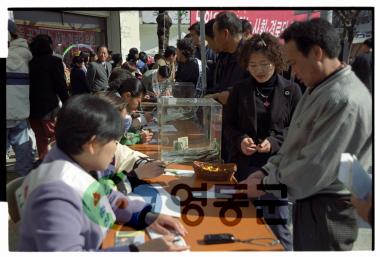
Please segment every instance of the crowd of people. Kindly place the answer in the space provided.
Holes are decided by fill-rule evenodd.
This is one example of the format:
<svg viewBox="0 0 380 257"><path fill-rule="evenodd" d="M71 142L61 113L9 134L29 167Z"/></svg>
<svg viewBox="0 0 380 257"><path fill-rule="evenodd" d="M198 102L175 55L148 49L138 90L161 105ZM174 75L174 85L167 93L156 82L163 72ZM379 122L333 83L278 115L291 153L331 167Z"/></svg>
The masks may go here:
<svg viewBox="0 0 380 257"><path fill-rule="evenodd" d="M11 145L16 155L16 169L20 176L26 176L22 185L23 199L19 249L25 251L82 250L99 250L106 232L115 221L137 228L151 227L167 236L142 244L108 249L115 251L180 251L188 248L175 245L168 228L184 236L187 232L177 219L153 213L149 204L130 199L128 194L142 186L150 188L142 179L158 177L164 172L163 163L131 149L127 145L151 142L153 134L143 129L143 125L153 120L152 115L140 113L141 101L156 101L158 97L171 96L174 83L192 83L195 97L213 98L223 105L222 160L237 163L236 177L239 183L246 184L248 196L255 205L257 199L293 201L293 234L289 228L290 213L287 205L277 207L275 213L264 212L265 220L282 219L282 224L268 224L286 250L350 250L357 237L358 229L355 216L355 206L362 206L337 178L341 153L354 154L365 170L369 170L372 164L372 41L366 42L367 50L350 66L338 59L340 52L340 39L332 24L320 18L291 24L282 34L280 40L268 33L253 34L249 21L239 19L234 12L221 12L205 25L206 65L203 71L200 59L200 30L198 22L189 26L189 37L177 41L177 46L168 46L162 54L154 55L154 61L144 52L132 47L124 61L120 53L110 55L107 46L99 46L93 56L82 51L73 57L70 69L70 85L66 84L63 60L53 54L53 42L48 35L37 35L30 44L17 36L14 22L8 21L9 55L7 59L7 150ZM369 211L359 213L372 225L372 202L368 201ZM92 205L87 197L96 193L101 196L98 207ZM287 197L272 189L274 184L287 187ZM300 83L306 86L306 90L286 75L290 69ZM206 73L207 87L202 84L202 72ZM107 215L97 215L101 208Z"/></svg>

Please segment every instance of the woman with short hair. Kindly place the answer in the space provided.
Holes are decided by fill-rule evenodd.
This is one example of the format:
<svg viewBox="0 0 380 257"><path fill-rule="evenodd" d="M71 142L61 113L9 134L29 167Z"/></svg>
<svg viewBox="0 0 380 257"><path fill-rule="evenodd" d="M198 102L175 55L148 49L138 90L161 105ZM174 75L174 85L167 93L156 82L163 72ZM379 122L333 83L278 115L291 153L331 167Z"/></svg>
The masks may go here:
<svg viewBox="0 0 380 257"><path fill-rule="evenodd" d="M285 61L281 46L276 38L269 33L255 34L251 39L247 40L242 47L239 58L240 64L250 73L250 77L234 86L225 108L224 119L224 136L229 139L232 146L231 159L237 163L237 180L242 181L264 165L271 156L278 152L283 142L295 108L301 96L301 92L299 86L285 79L279 74L285 66ZM272 225L268 222L274 232L287 250L292 250L292 240L290 232L286 225ZM281 206L276 208L276 215L269 217L264 212L264 218L288 219L288 206ZM270 200L277 200L273 195L267 194L262 198Z"/></svg>

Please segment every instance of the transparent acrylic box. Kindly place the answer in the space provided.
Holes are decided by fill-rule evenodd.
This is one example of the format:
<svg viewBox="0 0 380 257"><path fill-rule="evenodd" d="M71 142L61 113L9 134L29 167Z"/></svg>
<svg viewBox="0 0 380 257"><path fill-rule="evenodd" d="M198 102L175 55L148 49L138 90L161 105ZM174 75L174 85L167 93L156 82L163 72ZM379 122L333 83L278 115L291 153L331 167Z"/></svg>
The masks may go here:
<svg viewBox="0 0 380 257"><path fill-rule="evenodd" d="M176 163L190 164L195 160L209 162L220 162L221 158L220 154L221 144L222 120L222 105L210 98L160 98L158 103L159 141L161 147L160 154L161 160Z"/></svg>
<svg viewBox="0 0 380 257"><path fill-rule="evenodd" d="M172 86L172 96L176 98L192 98L194 97L196 93L195 86L192 82L175 82Z"/></svg>

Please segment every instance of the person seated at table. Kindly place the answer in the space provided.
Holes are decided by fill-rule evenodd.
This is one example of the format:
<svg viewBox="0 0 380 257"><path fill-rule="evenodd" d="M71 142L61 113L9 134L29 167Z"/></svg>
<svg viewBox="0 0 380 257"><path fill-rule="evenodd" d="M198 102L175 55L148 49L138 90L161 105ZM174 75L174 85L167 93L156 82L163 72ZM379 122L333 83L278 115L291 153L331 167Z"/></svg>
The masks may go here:
<svg viewBox="0 0 380 257"><path fill-rule="evenodd" d="M135 177L139 179L144 179L153 178L162 175L164 172L164 162L159 161L155 161L151 159L146 155L138 151L133 150L127 146L122 144L118 144L116 152L115 157L106 171L101 173L102 177L125 171L124 174L127 175L127 173L131 177ZM126 128L130 122L125 122L127 115L127 103L124 101L113 92L100 92L96 94L96 96L108 102L119 112L121 117L124 121Z"/></svg>
<svg viewBox="0 0 380 257"><path fill-rule="evenodd" d="M120 142L123 144L130 145L143 143L147 143L151 141L153 135L154 134L147 130L132 130L128 132L129 128L131 127L131 123L128 121L132 121L131 115L127 114L123 118L126 122L126 131L124 139ZM121 85L124 81L134 77L131 73L124 69L115 70L111 75L109 82L109 92L113 92L120 96L118 92ZM139 114L134 114L134 116L139 116ZM125 100L127 102L128 97L126 97ZM149 114L145 114L149 117Z"/></svg>
<svg viewBox="0 0 380 257"><path fill-rule="evenodd" d="M117 91L120 86L121 82L129 78L134 78L134 76L132 73L125 69L121 68L115 68L112 72L109 79L109 86L108 91L113 91L117 92Z"/></svg>
<svg viewBox="0 0 380 257"><path fill-rule="evenodd" d="M146 155L140 152L130 149L127 145L118 144L114 158L106 170L102 171L91 172L91 175L101 183L103 183L112 188L121 192L125 195L127 195L132 192L143 197L149 197L146 199L156 199L157 209L162 203L157 196L159 196L159 192L152 186L144 181L142 180L160 176L164 173L165 163L161 161L156 161L150 158ZM100 92L95 95L110 103L120 114L123 120L125 116L127 103L113 92ZM161 227L156 228L163 233L166 232L165 228Z"/></svg>
<svg viewBox="0 0 380 257"><path fill-rule="evenodd" d="M170 71L168 66L159 66L158 69L156 69L150 70L143 74L142 82L146 91L148 95L154 97L158 97L162 95L166 96L170 96L171 94L171 88L170 88L168 83L165 83L169 77L170 75Z"/></svg>
<svg viewBox="0 0 380 257"><path fill-rule="evenodd" d="M145 92L145 88L140 80L133 78L122 81L117 91L121 98L128 103L127 111L132 117L132 125L128 131L136 133L141 131L143 126L149 122L153 121L153 117L150 113L146 112L143 113L139 111L142 98Z"/></svg>
<svg viewBox="0 0 380 257"><path fill-rule="evenodd" d="M142 201L130 199L122 194L103 185L90 176L89 172L95 170L105 170L114 156L118 144L117 140L122 135L124 128L120 115L112 105L96 96L90 95L79 95L71 98L66 102L58 114L56 126L56 144L48 153L38 168L31 171L25 178L17 193L17 198L21 216L19 250L24 251L81 251L100 250L103 241L108 231L116 222L131 226L137 229L142 229L151 224L173 228L183 235L187 233L179 221L174 222L166 216L150 213L151 206ZM176 246L173 242L173 236L167 235L162 238L149 241L141 245L133 245L110 248L109 251L175 251L188 249L186 247Z"/></svg>
<svg viewBox="0 0 380 257"><path fill-rule="evenodd" d="M262 33L261 35L257 34L243 44L239 58L240 65L250 72L251 77L235 85L228 100L224 113L225 123L224 136L230 139L230 143L233 147L231 151L231 160L237 163L237 172L236 177L238 181L242 181L266 163L269 157L277 153L282 144L294 110L301 96L299 86L285 79L279 74L285 65L282 49L277 39L269 33ZM287 250L292 250L292 237L287 225L272 225L268 222L273 231ZM264 214L264 218L288 220L289 214L288 206L276 207L276 215L270 215ZM273 195L267 194L260 200L277 200Z"/></svg>

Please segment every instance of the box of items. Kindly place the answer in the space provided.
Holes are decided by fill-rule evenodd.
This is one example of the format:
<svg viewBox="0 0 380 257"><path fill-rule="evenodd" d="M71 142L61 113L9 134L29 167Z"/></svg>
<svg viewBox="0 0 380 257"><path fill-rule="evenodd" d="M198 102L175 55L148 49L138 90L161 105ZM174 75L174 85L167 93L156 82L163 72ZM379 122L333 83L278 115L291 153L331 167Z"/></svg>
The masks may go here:
<svg viewBox="0 0 380 257"><path fill-rule="evenodd" d="M221 158L220 154L221 146L222 120L222 105L210 98L160 98L158 104L159 142L161 146L160 154L161 160L176 163L190 164L194 161L220 162Z"/></svg>

